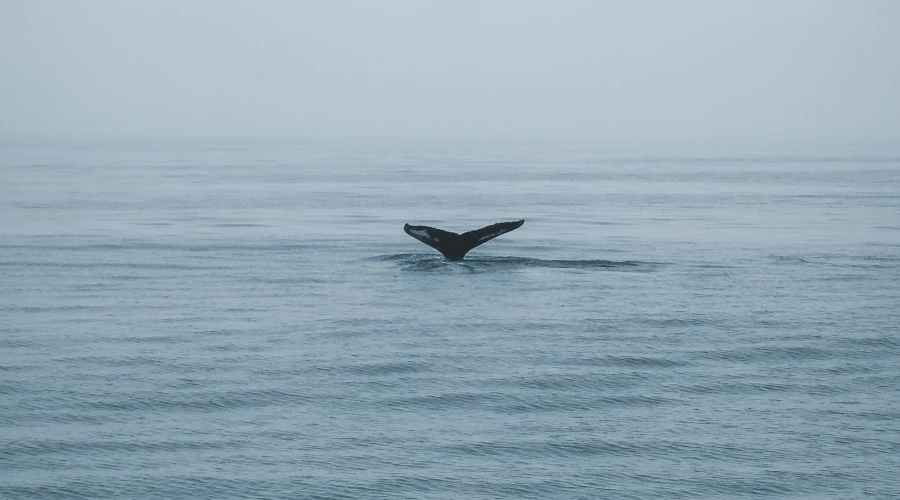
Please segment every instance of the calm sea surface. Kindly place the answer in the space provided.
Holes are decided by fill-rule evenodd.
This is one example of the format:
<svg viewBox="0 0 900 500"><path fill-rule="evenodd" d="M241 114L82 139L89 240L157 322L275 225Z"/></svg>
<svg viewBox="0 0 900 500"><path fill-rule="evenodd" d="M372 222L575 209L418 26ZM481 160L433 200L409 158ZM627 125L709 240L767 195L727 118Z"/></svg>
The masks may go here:
<svg viewBox="0 0 900 500"><path fill-rule="evenodd" d="M0 498L7 499L332 499L756 499L900 499L900 147L888 145L694 143L63 140L0 140ZM443 262L435 251L402 233L405 222L461 231L524 217L525 226L472 251L464 262Z"/></svg>

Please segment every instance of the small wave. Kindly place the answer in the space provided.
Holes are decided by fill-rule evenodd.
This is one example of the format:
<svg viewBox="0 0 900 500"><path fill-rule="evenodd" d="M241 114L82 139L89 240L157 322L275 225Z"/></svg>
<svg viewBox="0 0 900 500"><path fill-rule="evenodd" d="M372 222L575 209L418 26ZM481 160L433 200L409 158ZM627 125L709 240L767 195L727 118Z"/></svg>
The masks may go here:
<svg viewBox="0 0 900 500"><path fill-rule="evenodd" d="M642 369L638 371L616 370L601 371L595 370L596 375L587 375L571 373L538 375L500 379L491 382L492 385L499 387L543 391L577 391L584 390L597 391L602 389L609 390L620 390L639 387L646 383L653 375ZM592 360L576 360L567 361L567 364L592 367L602 365L593 363Z"/></svg>
<svg viewBox="0 0 900 500"><path fill-rule="evenodd" d="M715 323L713 319L694 314L685 317L665 318L643 318L639 322L663 328L679 328L706 325Z"/></svg>
<svg viewBox="0 0 900 500"><path fill-rule="evenodd" d="M856 349L863 348L872 348L882 350L896 349L900 348L900 339L888 334L874 336L853 338L844 338L839 340L839 344Z"/></svg>
<svg viewBox="0 0 900 500"><path fill-rule="evenodd" d="M199 243L173 242L165 243L141 240L126 240L111 242L100 242L68 243L68 238L58 243L44 242L0 245L0 249L9 250L29 250L83 252L100 251L104 252L137 250L144 251L169 251L199 253L213 253L237 251L298 253L311 250L319 250L325 248L331 248L332 244L328 243L299 243L278 241L257 243L236 242L224 243ZM221 227L238 227L234 225L227 225ZM253 227L262 226L253 224Z"/></svg>
<svg viewBox="0 0 900 500"><path fill-rule="evenodd" d="M592 366L626 367L633 368L670 368L684 365L685 363L675 360L659 357L621 356L603 356L599 357L574 358L568 362L574 364Z"/></svg>
<svg viewBox="0 0 900 500"><path fill-rule="evenodd" d="M609 270L639 272L649 272L658 268L661 264L656 262L634 261L630 260L618 261L599 259L544 259L508 256L504 257L473 257L460 261L447 261L431 254L396 254L372 257L368 260L394 262L404 270L421 272L436 271L464 271L476 273L482 272L533 268L593 270Z"/></svg>
<svg viewBox="0 0 900 500"><path fill-rule="evenodd" d="M721 270L734 269L737 267L731 265L713 264L697 264L697 265L690 266L696 269L713 270Z"/></svg>
<svg viewBox="0 0 900 500"><path fill-rule="evenodd" d="M599 259L577 260L539 259L534 258L512 257L487 257L469 260L474 263L496 265L505 265L529 267L589 269L596 268L637 268L643 266L653 264L639 261L616 261Z"/></svg>
<svg viewBox="0 0 900 500"><path fill-rule="evenodd" d="M613 440L593 438L586 438L578 441L566 440L521 441L517 442L491 441L478 441L454 444L438 445L434 447L444 453L468 456L508 456L575 457L608 455L618 457L629 455L654 457L669 456L700 458L716 460L727 458L734 460L751 460L766 451L759 448L716 443L670 440Z"/></svg>
<svg viewBox="0 0 900 500"><path fill-rule="evenodd" d="M451 392L453 393L419 395L413 396L390 398L382 401L383 406L396 410L419 411L426 410L461 410L483 408L490 408L496 406L501 396L495 393Z"/></svg>
<svg viewBox="0 0 900 500"><path fill-rule="evenodd" d="M721 360L734 362L775 361L818 360L827 359L834 356L835 352L824 349L800 346L764 346L760 347L754 347L738 348L719 351L697 352L699 358Z"/></svg>
<svg viewBox="0 0 900 500"><path fill-rule="evenodd" d="M131 270L225 270L229 268L225 266L205 265L166 264L160 263L138 263L116 262L77 262L23 261L0 261L0 267L45 268L78 269L88 269L95 270L108 269Z"/></svg>
<svg viewBox="0 0 900 500"><path fill-rule="evenodd" d="M82 397L75 401L74 408L82 410L96 410L106 412L124 412L179 411L192 411L203 412L249 408L259 408L282 405L288 402L307 402L311 396L293 390L271 389L251 390L220 391L214 392L196 392L188 395L172 394L161 392L136 392L122 398L116 397L97 398L93 397Z"/></svg>
<svg viewBox="0 0 900 500"><path fill-rule="evenodd" d="M218 224L213 224L213 227L228 228L236 228L257 227L269 227L265 224L251 223L220 223Z"/></svg>
<svg viewBox="0 0 900 500"><path fill-rule="evenodd" d="M436 448L446 453L480 457L491 456L573 456L577 457L584 456L609 455L621 456L625 454L638 454L641 450L629 443L621 443L599 440L583 441L562 441L520 442L486 441L459 444L441 445Z"/></svg>
<svg viewBox="0 0 900 500"><path fill-rule="evenodd" d="M776 264L804 264L845 268L869 269L892 268L896 268L897 263L900 262L900 256L894 255L853 255L831 254L819 254L804 257L785 255L776 255L770 256Z"/></svg>
<svg viewBox="0 0 900 500"><path fill-rule="evenodd" d="M98 452L107 453L126 452L133 452L137 450L160 452L182 452L186 450L197 451L204 450L225 449L238 444L232 440L212 440L190 439L150 441L138 440L83 440L61 439L31 439L14 441L7 443L0 455L3 459L19 457L25 455L30 456L66 453L71 454Z"/></svg>
<svg viewBox="0 0 900 500"><path fill-rule="evenodd" d="M379 261L398 261L417 260L424 259L437 260L439 259L432 254L390 254L386 255L381 255L367 258L364 260Z"/></svg>
<svg viewBox="0 0 900 500"><path fill-rule="evenodd" d="M398 362L392 363L371 363L346 367L346 371L356 374L366 376L386 376L401 375L419 372L426 371L430 368L426 364L414 362Z"/></svg>
<svg viewBox="0 0 900 500"><path fill-rule="evenodd" d="M559 398L511 397L505 397L491 408L495 411L512 414L543 412L574 412L595 411L602 408L615 409L626 407L652 407L677 404L677 400L671 398L658 396L635 394L615 394L606 395L570 398L564 400Z"/></svg>
<svg viewBox="0 0 900 500"><path fill-rule="evenodd" d="M778 264L788 265L795 264L807 264L811 262L799 256L796 256L772 255L771 257L777 265Z"/></svg>
<svg viewBox="0 0 900 500"><path fill-rule="evenodd" d="M305 276L296 277L284 276L247 276L241 278L246 281L265 284L288 285L305 285L326 283L327 281L322 279Z"/></svg>

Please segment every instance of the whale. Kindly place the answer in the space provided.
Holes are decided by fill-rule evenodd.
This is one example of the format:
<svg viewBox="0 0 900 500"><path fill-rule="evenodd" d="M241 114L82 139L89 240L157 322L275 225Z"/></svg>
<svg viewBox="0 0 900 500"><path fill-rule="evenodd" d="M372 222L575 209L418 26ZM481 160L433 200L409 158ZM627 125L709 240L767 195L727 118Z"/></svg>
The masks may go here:
<svg viewBox="0 0 900 500"><path fill-rule="evenodd" d="M524 220L508 222L500 222L460 234L428 226L404 224L404 230L407 234L440 252L446 260L455 261L462 260L469 251L499 236L519 228L524 224Z"/></svg>

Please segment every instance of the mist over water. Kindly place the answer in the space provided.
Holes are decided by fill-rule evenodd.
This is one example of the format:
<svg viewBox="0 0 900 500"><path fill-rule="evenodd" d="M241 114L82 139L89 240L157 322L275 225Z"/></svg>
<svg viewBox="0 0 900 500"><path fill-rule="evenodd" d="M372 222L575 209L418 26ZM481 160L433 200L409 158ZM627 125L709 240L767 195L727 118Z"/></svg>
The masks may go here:
<svg viewBox="0 0 900 500"><path fill-rule="evenodd" d="M617 498L899 498L900 457L900 152L893 143L701 143L542 141L57 140L3 139L0 153L0 497L22 499L81 498ZM471 251L463 262L449 262L402 231L405 222L461 231L522 217L526 225Z"/></svg>

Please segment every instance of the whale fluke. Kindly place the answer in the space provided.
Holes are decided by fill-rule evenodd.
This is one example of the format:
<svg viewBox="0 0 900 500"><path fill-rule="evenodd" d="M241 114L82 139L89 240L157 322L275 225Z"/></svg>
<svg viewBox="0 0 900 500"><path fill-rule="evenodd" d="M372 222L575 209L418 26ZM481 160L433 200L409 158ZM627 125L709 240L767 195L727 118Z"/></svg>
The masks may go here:
<svg viewBox="0 0 900 500"><path fill-rule="evenodd" d="M436 249L448 260L462 260L467 253L474 248L499 236L521 227L525 221L520 219L519 221L497 223L475 230L460 234L426 226L417 226L405 224L404 231L414 238Z"/></svg>

